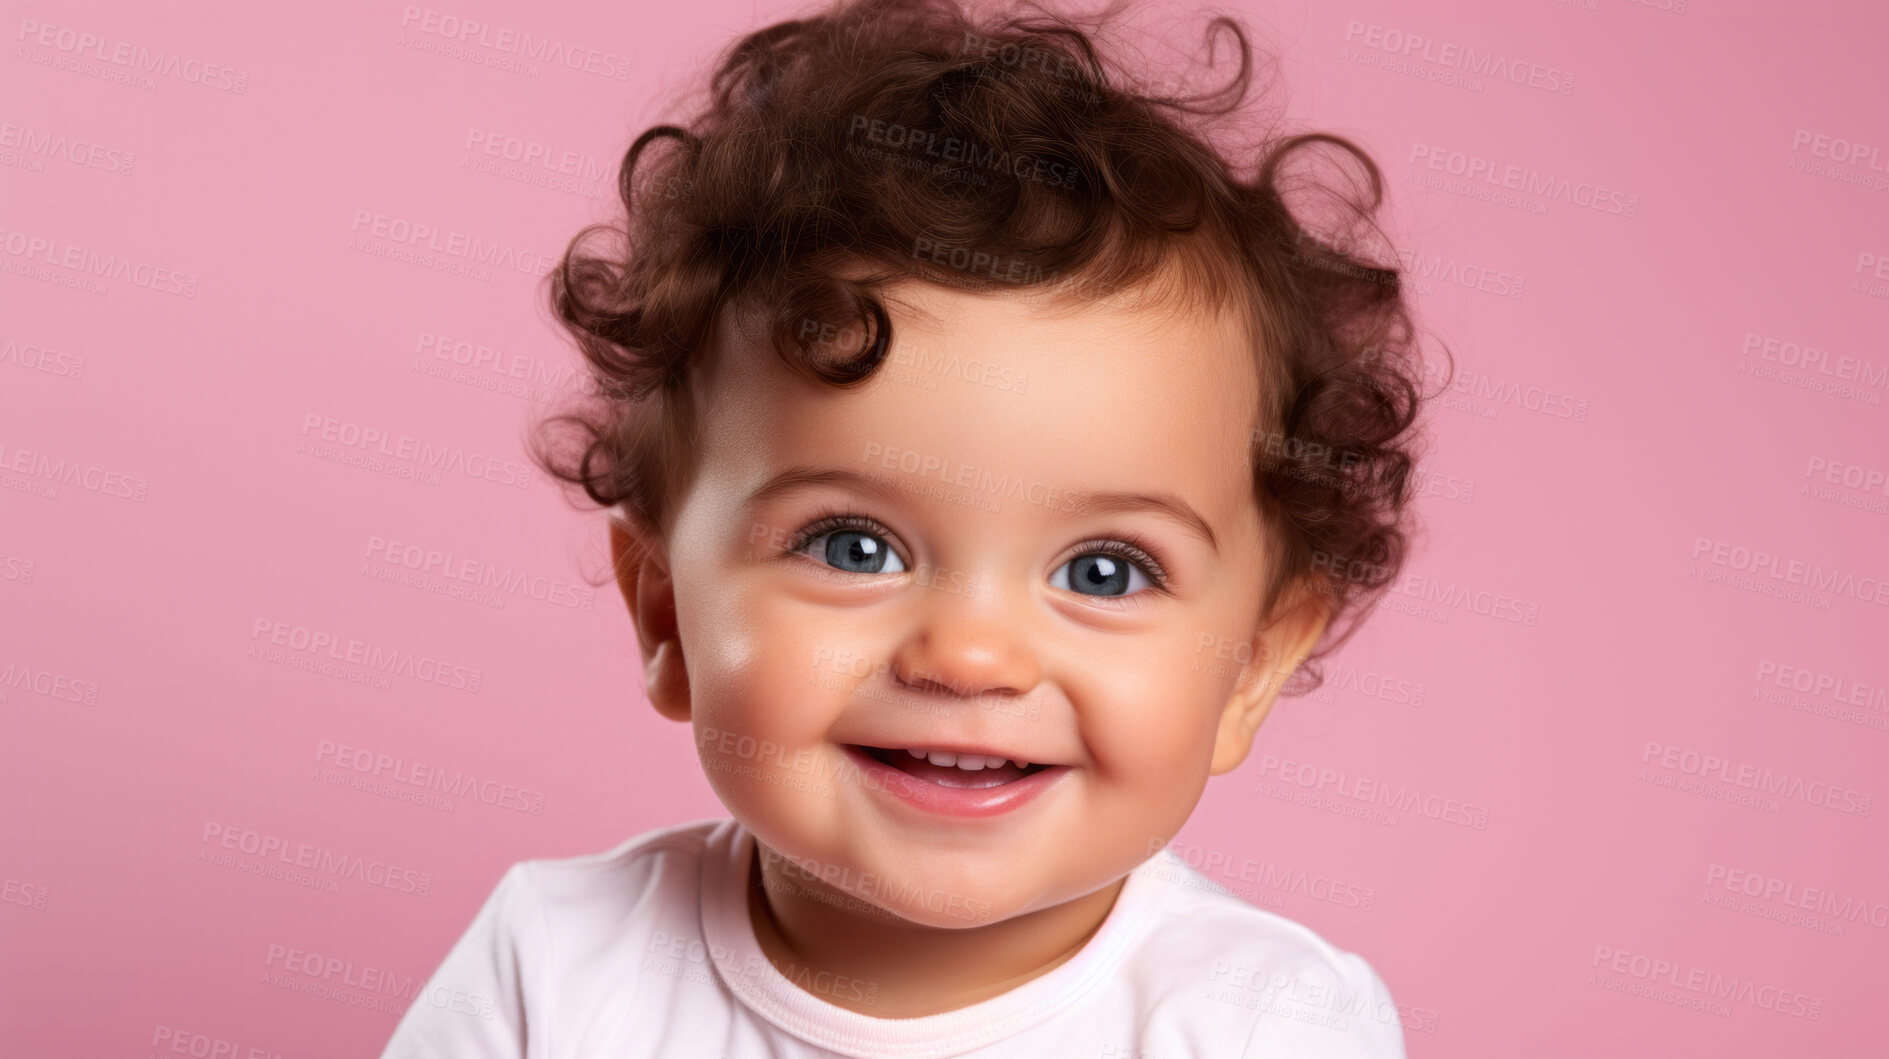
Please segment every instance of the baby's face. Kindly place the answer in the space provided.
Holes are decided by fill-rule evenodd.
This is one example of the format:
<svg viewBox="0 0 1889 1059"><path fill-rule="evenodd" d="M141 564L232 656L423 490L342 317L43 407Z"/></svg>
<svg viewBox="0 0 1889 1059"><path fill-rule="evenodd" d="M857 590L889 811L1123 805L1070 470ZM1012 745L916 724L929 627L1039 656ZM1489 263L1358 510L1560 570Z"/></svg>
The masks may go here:
<svg viewBox="0 0 1889 1059"><path fill-rule="evenodd" d="M974 295L911 282L885 292L895 335L890 360L862 387L847 391L802 379L758 346L724 348L720 372L702 390L701 469L666 542L696 743L709 780L730 812L774 850L864 899L914 922L949 928L990 922L1068 901L1120 879L1183 826L1211 773L1236 765L1249 744L1222 722L1240 677L1226 650L1244 660L1256 634L1265 558L1248 457L1258 381L1245 331L1229 317L1139 312L1117 302L1054 315L1016 295ZM960 751L957 765L918 760L912 750ZM985 750L1006 762L966 771L962 758ZM1085 493L1160 496L1162 503L1083 498Z"/></svg>

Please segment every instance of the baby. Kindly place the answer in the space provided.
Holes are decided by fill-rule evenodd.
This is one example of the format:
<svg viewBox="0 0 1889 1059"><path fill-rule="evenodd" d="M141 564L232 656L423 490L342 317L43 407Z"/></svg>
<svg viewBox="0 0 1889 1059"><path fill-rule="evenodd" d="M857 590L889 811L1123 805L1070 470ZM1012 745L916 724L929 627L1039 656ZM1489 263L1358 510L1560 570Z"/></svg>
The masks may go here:
<svg viewBox="0 0 1889 1059"><path fill-rule="evenodd" d="M392 1035L387 1059L426 1057L1279 1057L1402 1057L1397 1007L1372 967L1300 925L1235 898L1168 850L1212 777L1239 767L1277 696L1316 686L1318 659L1346 640L1406 557L1421 363L1398 276L1362 254L1381 191L1377 167L1334 136L1273 137L1236 167L1204 131L1245 96L1252 52L1236 23L1216 19L1243 62L1232 86L1205 98L1143 93L1102 57L1093 32L1056 16L979 17L947 0L858 0L748 35L727 52L692 123L649 128L628 151L620 175L628 238L594 253L579 232L551 285L552 304L588 359L595 391L540 426L538 460L608 510L616 573L641 649L649 704L691 728L707 779L730 814L644 833L606 852L514 864Z"/></svg>

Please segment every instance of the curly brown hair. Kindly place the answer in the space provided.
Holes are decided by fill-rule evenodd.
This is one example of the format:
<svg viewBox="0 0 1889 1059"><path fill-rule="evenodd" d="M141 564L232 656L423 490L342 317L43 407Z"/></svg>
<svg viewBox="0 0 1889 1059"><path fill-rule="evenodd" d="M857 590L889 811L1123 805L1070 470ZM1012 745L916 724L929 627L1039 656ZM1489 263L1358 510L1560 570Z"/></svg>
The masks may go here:
<svg viewBox="0 0 1889 1059"><path fill-rule="evenodd" d="M1231 300L1250 324L1262 398L1249 459L1274 562L1260 610L1265 621L1294 582L1329 592L1327 633L1283 692L1302 695L1323 680L1316 660L1345 642L1401 569L1409 548L1422 367L1414 318L1377 217L1383 178L1369 155L1342 136L1281 130L1273 117L1246 147L1215 147L1245 103L1256 70L1246 32L1226 15L1209 20L1207 45L1230 33L1240 68L1225 88L1196 94L1153 92L1095 44L1122 4L1083 21L1033 8L1024 14L974 15L955 0L839 0L818 14L771 25L738 39L718 59L705 102L689 123L651 126L626 151L618 176L623 223L589 225L573 237L549 282L550 305L589 363L586 392L533 428L532 455L543 469L662 540L695 464L691 367L709 354L723 311L747 313L793 370L839 388L864 383L887 357L892 326L878 292L889 283L914 278L963 290L1051 291L1067 300L1138 287L1177 264L1189 297L1217 308ZM834 333L864 335L839 358L820 354ZM1251 168L1237 169L1226 155L1251 157ZM597 235L615 235L606 249L589 248Z"/></svg>

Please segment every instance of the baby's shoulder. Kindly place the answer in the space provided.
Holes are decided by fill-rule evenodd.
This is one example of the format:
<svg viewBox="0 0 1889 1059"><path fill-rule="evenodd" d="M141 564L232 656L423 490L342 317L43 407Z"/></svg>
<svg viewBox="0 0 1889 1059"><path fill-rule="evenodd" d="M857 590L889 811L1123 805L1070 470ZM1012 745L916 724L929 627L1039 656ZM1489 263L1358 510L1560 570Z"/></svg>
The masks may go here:
<svg viewBox="0 0 1889 1059"><path fill-rule="evenodd" d="M682 925L695 922L699 907L702 864L715 829L727 822L711 817L645 832L605 850L561 858L537 858L518 862L511 871L518 878L546 929L559 939L623 938L625 926L643 920L650 929L660 929L666 919Z"/></svg>
<svg viewBox="0 0 1889 1059"><path fill-rule="evenodd" d="M1165 940L1184 938L1196 952L1223 951L1264 958L1270 966L1309 966L1343 963L1346 953L1303 924L1255 905L1164 849L1139 869L1145 875Z"/></svg>
<svg viewBox="0 0 1889 1059"><path fill-rule="evenodd" d="M1166 849L1141 868L1147 874L1154 919L1137 956L1140 961L1163 969L1167 982L1185 982L1182 991L1261 1015L1261 1022L1290 1021L1396 1032L1397 1010L1385 982L1363 957L1336 946L1308 926L1255 905L1198 871Z"/></svg>
<svg viewBox="0 0 1889 1059"><path fill-rule="evenodd" d="M705 818L648 831L635 835L608 849L565 857L545 857L522 861L538 887L573 887L580 891L599 884L612 885L626 877L697 867L714 830L727 821L720 818Z"/></svg>

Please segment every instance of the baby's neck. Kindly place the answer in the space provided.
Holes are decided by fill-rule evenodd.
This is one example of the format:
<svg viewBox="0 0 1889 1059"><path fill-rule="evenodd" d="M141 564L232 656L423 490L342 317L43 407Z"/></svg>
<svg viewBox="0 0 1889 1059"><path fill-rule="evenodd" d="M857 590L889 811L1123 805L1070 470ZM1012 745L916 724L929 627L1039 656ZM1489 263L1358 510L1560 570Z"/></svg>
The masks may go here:
<svg viewBox="0 0 1889 1059"><path fill-rule="evenodd" d="M1070 902L984 926L949 929L922 926L893 915L865 916L848 910L859 905L858 899L838 891L810 896L806 879L782 880L772 868L780 856L761 857L759 841L750 871L749 912L757 942L776 969L795 983L847 981L849 988L812 992L819 998L852 1011L883 1018L913 1018L955 1010L998 996L1054 969L1075 955L1105 920L1123 886L1125 878Z"/></svg>

